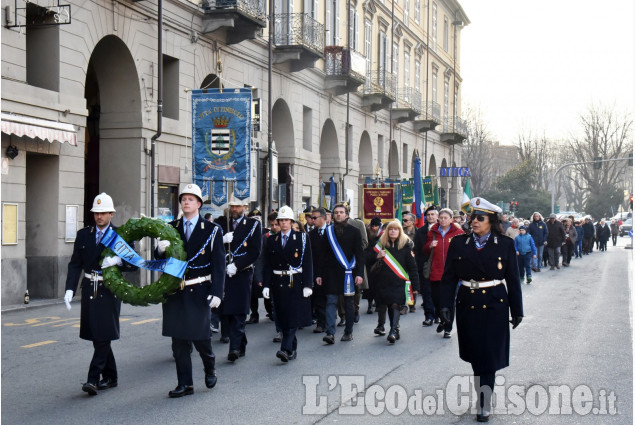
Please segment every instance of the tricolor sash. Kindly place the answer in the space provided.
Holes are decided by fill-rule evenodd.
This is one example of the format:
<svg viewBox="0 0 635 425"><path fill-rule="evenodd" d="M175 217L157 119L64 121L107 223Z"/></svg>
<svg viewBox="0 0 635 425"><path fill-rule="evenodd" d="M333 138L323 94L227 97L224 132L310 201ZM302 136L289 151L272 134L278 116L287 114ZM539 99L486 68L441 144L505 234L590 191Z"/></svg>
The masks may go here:
<svg viewBox="0 0 635 425"><path fill-rule="evenodd" d="M326 229L327 238L338 262L345 270L344 293L346 296L354 295L355 291L354 289L352 272L356 265L356 260L354 255L350 263L346 258L334 234L333 225L328 225Z"/></svg>
<svg viewBox="0 0 635 425"><path fill-rule="evenodd" d="M414 305L414 298L413 296L411 282L408 274L403 267L394 257L388 250L384 250L385 255L383 258L384 261L388 266L397 276L405 281L405 292L406 298L408 305ZM379 253L383 249L379 242L374 246L374 251Z"/></svg>

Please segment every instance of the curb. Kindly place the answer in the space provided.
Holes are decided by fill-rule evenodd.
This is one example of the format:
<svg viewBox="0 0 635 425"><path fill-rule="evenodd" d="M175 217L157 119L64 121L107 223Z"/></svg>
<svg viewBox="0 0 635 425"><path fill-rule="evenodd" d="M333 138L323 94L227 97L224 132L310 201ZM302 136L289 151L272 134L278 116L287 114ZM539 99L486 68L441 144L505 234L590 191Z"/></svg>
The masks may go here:
<svg viewBox="0 0 635 425"><path fill-rule="evenodd" d="M49 299L34 300L27 304L16 304L12 305L2 306L1 311L2 314L13 312L20 312L29 310L42 308L54 305L64 304L63 299L59 298Z"/></svg>

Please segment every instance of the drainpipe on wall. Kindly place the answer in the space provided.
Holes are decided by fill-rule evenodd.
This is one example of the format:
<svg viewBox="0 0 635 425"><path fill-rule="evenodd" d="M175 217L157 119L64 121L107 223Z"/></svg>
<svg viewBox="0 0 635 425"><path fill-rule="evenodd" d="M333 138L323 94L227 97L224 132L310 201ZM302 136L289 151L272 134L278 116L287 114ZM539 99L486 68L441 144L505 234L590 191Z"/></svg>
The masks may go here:
<svg viewBox="0 0 635 425"><path fill-rule="evenodd" d="M162 51L162 34L163 30L162 9L162 0L158 0L158 45L157 49L158 67L158 83L157 114L157 131L151 138L151 184L150 203L151 207L150 216L155 218L155 204L156 182L156 140L162 135L162 86L163 74ZM155 248L154 239L150 238L151 249L151 253L153 253ZM155 272L151 271L151 281L154 281Z"/></svg>

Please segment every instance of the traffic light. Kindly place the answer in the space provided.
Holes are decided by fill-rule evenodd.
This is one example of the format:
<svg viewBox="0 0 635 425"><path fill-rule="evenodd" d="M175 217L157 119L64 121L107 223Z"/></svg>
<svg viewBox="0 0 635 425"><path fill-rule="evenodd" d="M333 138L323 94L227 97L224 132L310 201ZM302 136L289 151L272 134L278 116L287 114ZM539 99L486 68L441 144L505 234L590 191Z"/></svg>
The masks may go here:
<svg viewBox="0 0 635 425"><path fill-rule="evenodd" d="M596 169L602 169L602 162L598 162L598 161L602 161L602 157L595 157L594 160L595 161L593 165L593 168Z"/></svg>

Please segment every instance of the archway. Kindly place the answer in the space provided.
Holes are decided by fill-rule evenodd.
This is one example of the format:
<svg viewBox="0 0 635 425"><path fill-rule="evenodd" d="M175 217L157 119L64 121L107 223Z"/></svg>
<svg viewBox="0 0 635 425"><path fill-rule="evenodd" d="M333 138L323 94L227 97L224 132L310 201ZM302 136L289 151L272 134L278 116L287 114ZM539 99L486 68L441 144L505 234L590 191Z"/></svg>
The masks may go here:
<svg viewBox="0 0 635 425"><path fill-rule="evenodd" d="M84 223L89 224L94 222L90 211L94 197L101 192L106 192L112 196L117 214L117 223L125 222L130 217L139 216L141 211L142 177L143 166L141 129L142 125L142 110L139 81L134 59L125 43L116 36L108 35L99 41L92 52L86 73L85 92L86 105L89 112L86 129L84 198Z"/></svg>
<svg viewBox="0 0 635 425"><path fill-rule="evenodd" d="M389 177L393 179L397 179L400 177L399 168L399 157L398 148L396 142L392 141L390 146L389 155Z"/></svg>
<svg viewBox="0 0 635 425"><path fill-rule="evenodd" d="M358 153L358 157L360 173L360 179L368 176L372 177L374 175L373 162L373 155L371 142L370 137L367 131L364 131L361 136L359 148Z"/></svg>
<svg viewBox="0 0 635 425"><path fill-rule="evenodd" d="M440 181L439 186L439 200L442 207L448 207L449 187L447 174L443 176L440 176L439 181ZM441 164L441 168L447 168L447 161L444 157Z"/></svg>
<svg viewBox="0 0 635 425"><path fill-rule="evenodd" d="M438 175L437 171L436 160L434 155L431 155L429 160L428 171L428 175L434 176Z"/></svg>
<svg viewBox="0 0 635 425"><path fill-rule="evenodd" d="M285 100L279 98L274 104L272 111L272 133L278 155L278 164L279 206L286 205L294 208L293 196L294 192L293 187L294 172L293 167L295 160L295 147L293 122L290 110Z"/></svg>
<svg viewBox="0 0 635 425"><path fill-rule="evenodd" d="M320 140L320 176L322 181L326 183L325 188L325 194L329 195L330 188L328 183L331 176L335 176L335 182L339 193L339 187L340 159L338 138L334 123L331 119L327 119L324 123L322 128Z"/></svg>

